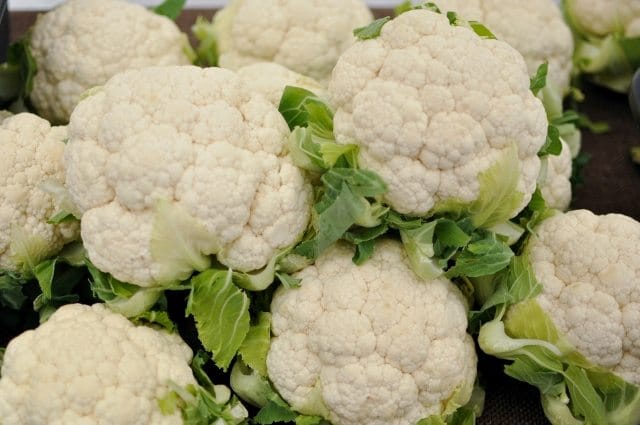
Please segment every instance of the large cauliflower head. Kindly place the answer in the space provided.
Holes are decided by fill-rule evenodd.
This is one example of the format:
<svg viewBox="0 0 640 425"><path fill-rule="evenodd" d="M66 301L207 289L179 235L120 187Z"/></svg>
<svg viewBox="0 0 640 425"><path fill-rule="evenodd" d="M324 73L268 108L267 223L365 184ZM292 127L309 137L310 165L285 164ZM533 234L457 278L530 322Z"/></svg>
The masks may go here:
<svg viewBox="0 0 640 425"><path fill-rule="evenodd" d="M577 350L593 363L611 370L632 384L640 385L640 224L629 217L615 214L598 216L584 209L552 216L537 227L527 249L536 277L545 289L537 299L538 303L548 314L558 329Z"/></svg>
<svg viewBox="0 0 640 425"><path fill-rule="evenodd" d="M65 177L63 162L63 155L67 133L67 127L52 127L47 121L33 114L23 113L5 118L0 125L0 269L15 271L26 271L30 267L36 265L39 261L56 254L67 243L77 238L79 228L76 223L49 224L48 220L59 211L54 198L43 190L42 186L49 183L63 184Z"/></svg>
<svg viewBox="0 0 640 425"><path fill-rule="evenodd" d="M218 68L166 67L130 71L114 77L98 92L82 101L73 113L69 127L70 140L66 148L67 185L72 198L82 212L82 237L90 260L100 269L121 280L146 287L187 278L194 269L201 270L209 266L208 255L217 253L218 261L236 270L251 271L264 267L277 251L294 244L305 229L310 215L311 189L302 172L291 163L284 148L290 133L286 123L277 110L262 95L253 93L234 72Z"/></svg>
<svg viewBox="0 0 640 425"><path fill-rule="evenodd" d="M640 0L564 0L566 8L570 16L572 24L578 28L583 33L598 36L605 36L611 34L617 34L632 37L640 36Z"/></svg>
<svg viewBox="0 0 640 425"><path fill-rule="evenodd" d="M135 326L125 318L112 312L99 303L93 306L74 304L61 307L42 325L34 330L25 332L10 342L5 353L0 382L0 417L3 425L96 425L101 424L136 425L144 424L165 425L179 425L183 423L180 413L168 416L162 415L157 402L170 391L169 382L182 386L196 383L190 367L192 352L179 336L143 326Z"/></svg>
<svg viewBox="0 0 640 425"><path fill-rule="evenodd" d="M522 54L527 64L529 74L534 75L541 64L545 62L549 63L548 83L562 93L569 89L574 45L571 30L564 21L562 14L555 0L533 0L529 1L515 0L437 0L437 4L443 12L450 11L456 11L463 19L480 21L484 24L500 39L508 43Z"/></svg>
<svg viewBox="0 0 640 425"><path fill-rule="evenodd" d="M294 71L321 81L327 81L340 54L354 42L353 30L368 24L373 20L373 16L363 0L232 0L227 7L216 14L214 18L214 25L219 53L219 63L222 67L236 69L251 63L269 61L278 63Z"/></svg>
<svg viewBox="0 0 640 425"><path fill-rule="evenodd" d="M245 81L252 91L263 94L275 107L279 106L284 91L287 86L299 87L308 90L321 97L326 97L326 88L315 80L292 71L278 64L270 62L261 62L242 67L237 72Z"/></svg>
<svg viewBox="0 0 640 425"><path fill-rule="evenodd" d="M378 173L389 184L385 200L399 212L412 215L424 215L451 202L459 205L476 201L481 195L480 176L485 172L511 174L492 179L498 181L517 180L517 191L523 195L515 208L506 215L514 216L526 205L535 189L541 163L537 154L545 141L548 125L543 105L529 90L530 81L524 60L518 52L502 41L482 39L469 29L451 25L446 16L424 10L415 10L404 13L384 26L378 38L358 42L343 54L335 68L329 87L330 98L335 106L334 133L339 143L357 143L361 148L360 155L362 166Z"/></svg>
<svg viewBox="0 0 640 425"><path fill-rule="evenodd" d="M549 155L545 160L547 163L544 172L543 181L540 187L542 195L545 200L548 207L564 211L568 209L570 205L572 197L572 188L571 184L572 168L572 163L571 150L568 144L562 141L562 152L558 155Z"/></svg>
<svg viewBox="0 0 640 425"><path fill-rule="evenodd" d="M121 0L68 0L58 8L39 17L31 32L30 48L38 67L30 99L40 115L54 122L68 122L71 113L85 91L103 84L110 78L121 71L156 65L185 65L191 63L187 54L188 42L186 37L170 19L156 14L140 6Z"/></svg>
<svg viewBox="0 0 640 425"><path fill-rule="evenodd" d="M358 267L351 260L353 253L349 247L337 245L329 249L316 263L297 274L303 285L296 289L279 288L272 301L273 337L267 359L269 376L279 393L298 411L309 414L321 414L337 425L381 424L414 425L420 418L442 414L447 407L463 405L469 400L476 374L476 355L471 337L466 333L467 311L462 295L448 280L421 281L411 270L406 255L398 241L380 241L371 260Z"/></svg>

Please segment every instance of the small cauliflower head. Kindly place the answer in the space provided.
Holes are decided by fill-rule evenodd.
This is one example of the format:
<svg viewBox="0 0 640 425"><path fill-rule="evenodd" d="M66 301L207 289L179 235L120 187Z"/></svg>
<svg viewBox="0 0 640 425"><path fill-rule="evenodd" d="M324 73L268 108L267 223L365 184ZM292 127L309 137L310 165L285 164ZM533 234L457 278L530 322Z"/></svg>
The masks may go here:
<svg viewBox="0 0 640 425"><path fill-rule="evenodd" d="M361 165L378 173L388 184L385 201L398 212L415 216L427 215L436 211L457 210L472 203L504 205L501 220L515 216L528 202L535 189L540 167L538 152L545 142L548 124L543 105L529 89L530 82L525 61L517 51L502 41L483 39L466 27L452 26L446 16L425 10L414 10L402 14L384 26L379 37L358 42L343 54L335 67L329 87L329 96L335 108L334 133L339 143L357 143L360 147ZM491 193L511 194L510 202L488 202ZM508 188L498 189L497 184L512 185Z"/></svg>
<svg viewBox="0 0 640 425"><path fill-rule="evenodd" d="M67 127L53 127L45 120L29 113L22 113L4 119L0 125L0 269L29 274L33 266L37 265L40 261L58 253L65 244L77 238L79 229L77 223L51 224L47 221L59 211L53 196L43 190L42 186L49 183L62 184L65 178L65 171L63 165L63 155L67 133Z"/></svg>
<svg viewBox="0 0 640 425"><path fill-rule="evenodd" d="M166 425L181 425L183 422L179 412L168 416L161 414L158 401L170 391L170 381L182 387L197 384L190 367L192 351L177 335L143 326L135 326L124 317L114 313L101 304L90 306L73 304L61 307L40 327L22 334L10 342L5 353L0 382L0 417L3 425L96 425L100 424L137 425L143 424Z"/></svg>
<svg viewBox="0 0 640 425"><path fill-rule="evenodd" d="M220 66L236 70L251 63L268 61L280 64L298 73L309 76L322 82L327 81L340 54L354 42L353 29L369 24L374 18L363 0L233 0L214 16L213 27L216 35Z"/></svg>
<svg viewBox="0 0 640 425"><path fill-rule="evenodd" d="M140 6L121 0L68 0L59 7L39 17L31 32L30 48L38 67L34 80L30 99L40 115L53 122L66 123L83 93L92 88L104 84L110 78L123 70L143 68L148 66L185 65L191 62L187 53L189 48L187 38L170 19L156 14Z"/></svg>
<svg viewBox="0 0 640 425"><path fill-rule="evenodd" d="M556 0L532 0L528 1L514 0L437 0L437 4L443 12L450 11L455 11L464 19L482 22L494 33L497 38L508 43L522 54L526 62L529 74L533 76L541 64L545 62L549 62L549 71L546 84L560 97L569 90L574 46L571 30L564 21Z"/></svg>
<svg viewBox="0 0 640 425"><path fill-rule="evenodd" d="M549 155L542 161L547 161L546 166L543 167L542 183L540 187L542 195L545 200L548 207L562 211L566 211L569 207L572 197L572 189L570 180L572 175L572 160L570 147L562 140L562 152L558 155Z"/></svg>
<svg viewBox="0 0 640 425"><path fill-rule="evenodd" d="M640 36L640 0L564 0L565 7L569 14L572 23L579 31L583 33L601 37L611 34L619 34L628 37L635 37Z"/></svg>
<svg viewBox="0 0 640 425"><path fill-rule="evenodd" d="M640 224L627 216L615 214L599 216L585 210L577 210L562 214L558 213L538 226L528 245L527 250L536 278L543 286L543 293L536 299L538 304L549 316L559 331L575 349L593 364L608 369L634 385L640 385ZM517 314L519 307L515 305L509 315Z"/></svg>
<svg viewBox="0 0 640 425"><path fill-rule="evenodd" d="M65 151L66 181L71 197L82 213L82 237L88 256L95 266L121 280L145 287L156 286L188 278L192 271L209 268L212 253L225 265L240 271L254 271L266 265L278 251L294 244L305 230L310 215L311 189L302 172L292 164L285 149L285 143L290 133L286 123L276 108L261 95L252 92L234 72L218 68L203 69L189 66L156 68L128 71L113 78L99 91L82 101L73 113L69 127L70 140Z"/></svg>
<svg viewBox="0 0 640 425"><path fill-rule="evenodd" d="M466 404L471 395L476 374L476 356L473 341L467 333L467 307L461 294L450 281L441 278L428 282L419 279L411 270L406 256L399 242L387 240L379 242L371 259L362 266L356 266L351 259L354 252L348 246L338 244L329 249L316 263L297 274L302 280L301 288L292 289L278 288L272 302L272 339L267 361L269 377L283 398L301 413L323 416L336 425L412 425L422 418L451 412L447 410Z"/></svg>
<svg viewBox="0 0 640 425"><path fill-rule="evenodd" d="M275 107L279 106L284 90L287 86L292 86L306 89L323 98L327 96L325 87L315 80L297 73L273 62L260 62L240 68L237 72L239 76L243 78L245 82L253 92L263 94Z"/></svg>

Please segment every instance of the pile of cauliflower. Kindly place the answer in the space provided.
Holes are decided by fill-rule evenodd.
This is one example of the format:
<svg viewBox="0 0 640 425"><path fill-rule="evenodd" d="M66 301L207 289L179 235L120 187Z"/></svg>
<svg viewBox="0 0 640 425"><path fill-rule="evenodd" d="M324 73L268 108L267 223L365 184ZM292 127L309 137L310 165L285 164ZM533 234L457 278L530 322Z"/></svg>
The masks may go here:
<svg viewBox="0 0 640 425"><path fill-rule="evenodd" d="M553 424L640 425L640 222L617 214L598 216L586 210L570 211L572 162L579 150L579 134L561 102L571 92L575 27L605 36L610 27L591 20L578 0L567 3L574 16L569 27L553 0L525 3L486 0L401 4L395 18L376 19L363 1L232 0L210 22L201 17L194 26L195 49L173 21L185 2L167 0L151 10L120 0L69 0L39 18L25 39L15 45L0 77L22 81L14 90L0 92L10 111L0 115L0 345L0 413L0 425L180 424L421 425L475 424L484 404L474 336L485 353L507 360L506 373L539 388L544 411ZM635 7L620 8L628 37L633 35Z"/></svg>

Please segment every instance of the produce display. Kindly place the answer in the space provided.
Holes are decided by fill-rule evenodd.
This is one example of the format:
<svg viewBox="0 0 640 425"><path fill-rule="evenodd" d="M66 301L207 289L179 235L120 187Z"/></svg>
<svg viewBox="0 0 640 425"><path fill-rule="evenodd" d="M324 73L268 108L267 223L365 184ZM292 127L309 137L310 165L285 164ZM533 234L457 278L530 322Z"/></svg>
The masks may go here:
<svg viewBox="0 0 640 425"><path fill-rule="evenodd" d="M394 15L376 19L364 1L281 1L233 0L211 18L195 15L188 35L175 24L186 1L167 0L149 9L120 0L69 0L39 17L33 27L8 49L7 63L0 65L0 238L0 425L180 424L191 425L366 425L479 425L492 388L482 358L493 357L506 375L536 389L545 416L552 425L640 425L640 221L613 211L600 215L570 206L586 160L581 151L581 134L606 132L607 123L593 123L581 110L583 78L622 92L628 88L640 54L637 0L607 2L567 0L559 7L551 0L528 2L483 0L399 3Z"/></svg>

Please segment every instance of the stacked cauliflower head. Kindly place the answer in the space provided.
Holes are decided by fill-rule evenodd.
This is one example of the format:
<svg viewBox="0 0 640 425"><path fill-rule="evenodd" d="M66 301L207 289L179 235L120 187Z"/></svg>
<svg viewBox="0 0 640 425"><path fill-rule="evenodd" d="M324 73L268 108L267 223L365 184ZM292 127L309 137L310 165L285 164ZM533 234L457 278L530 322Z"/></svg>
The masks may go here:
<svg viewBox="0 0 640 425"><path fill-rule="evenodd" d="M455 11L464 19L482 22L494 33L497 38L508 43L522 54L526 62L529 75L534 75L541 64L545 62L549 62L549 71L546 83L554 88L561 96L569 90L572 65L572 58L574 43L570 28L565 23L560 10L555 0L534 0L530 1L512 0L438 0L436 3L443 13L449 11Z"/></svg>
<svg viewBox="0 0 640 425"><path fill-rule="evenodd" d="M272 301L272 339L267 361L269 376L279 393L298 411L306 414L323 416L336 425L369 425L412 424L430 415L442 415L445 410L465 404L470 398L476 374L476 356L472 339L466 332L467 322L466 304L460 292L446 278L426 282L419 279L410 269L406 255L399 242L380 241L372 258L362 266L356 266L351 260L353 252L349 247L338 244L329 249L316 263L296 275L303 280L299 289L278 289Z"/></svg>
<svg viewBox="0 0 640 425"><path fill-rule="evenodd" d="M496 40L482 39L469 29L451 25L445 16L425 10L414 10L404 13L384 26L378 38L359 42L343 54L335 67L329 87L329 95L335 107L334 132L338 143L357 143L361 149L360 157L362 166L378 173L389 185L385 199L397 212L421 216L452 204L469 204L481 197L479 176L496 164L503 170L516 163L517 191L521 194L520 205L507 213L513 217L526 205L535 189L540 167L538 152L545 142L548 123L543 105L532 93L526 64L521 55L506 43Z"/></svg>
<svg viewBox="0 0 640 425"><path fill-rule="evenodd" d="M32 267L42 260L56 254L67 243L77 238L79 228L76 223L51 224L47 221L59 211L53 196L43 191L43 186L51 183L61 185L64 181L63 155L67 133L66 127L52 127L47 121L29 113L23 113L5 118L0 125L0 269L16 272L30 273Z"/></svg>
<svg viewBox="0 0 640 425"><path fill-rule="evenodd" d="M101 304L90 306L75 304L61 307L39 328L24 333L11 341L4 356L0 386L0 416L3 425L86 425L101 424L136 425L144 424L165 425L181 425L183 422L179 412L172 415L162 415L157 401L170 391L170 381L182 387L196 383L190 367L192 352L179 336L143 326L135 326L125 318L111 312Z"/></svg>
<svg viewBox="0 0 640 425"><path fill-rule="evenodd" d="M215 15L213 25L219 52L219 65L226 68L236 69L252 63L268 61L280 64L296 72L313 78L322 82L328 80L332 70L340 55L344 51L354 42L353 29L367 25L374 19L364 0L232 0L229 5Z"/></svg>
<svg viewBox="0 0 640 425"><path fill-rule="evenodd" d="M121 71L156 65L185 65L191 62L187 53L190 48L186 37L170 19L156 14L140 6L121 0L68 0L58 8L39 17L31 32L30 47L38 68L34 81L30 99L40 115L54 122L67 123L71 113L85 91L105 83L110 78Z"/></svg>
<svg viewBox="0 0 640 425"><path fill-rule="evenodd" d="M546 220L538 227L527 249L536 277L545 290L537 299L538 304L547 312L558 329L576 349L592 363L612 371L634 385L640 385L640 224L629 217L615 214L598 216L584 209L560 214Z"/></svg>
<svg viewBox="0 0 640 425"><path fill-rule="evenodd" d="M605 36L611 34L620 34L627 37L636 37L640 36L640 0L565 0L565 6L570 13L571 22L582 32L596 36Z"/></svg>
<svg viewBox="0 0 640 425"><path fill-rule="evenodd" d="M65 153L68 190L82 213L82 237L89 257L95 266L121 280L148 287L188 278L194 269L201 270L209 267L212 253L225 265L239 271L251 271L263 268L278 251L294 244L305 230L310 215L311 189L302 172L290 162L284 147L290 132L279 112L262 95L253 93L235 73L220 68L166 67L125 72L111 79L102 89L80 103L72 116L69 128L70 140Z"/></svg>

